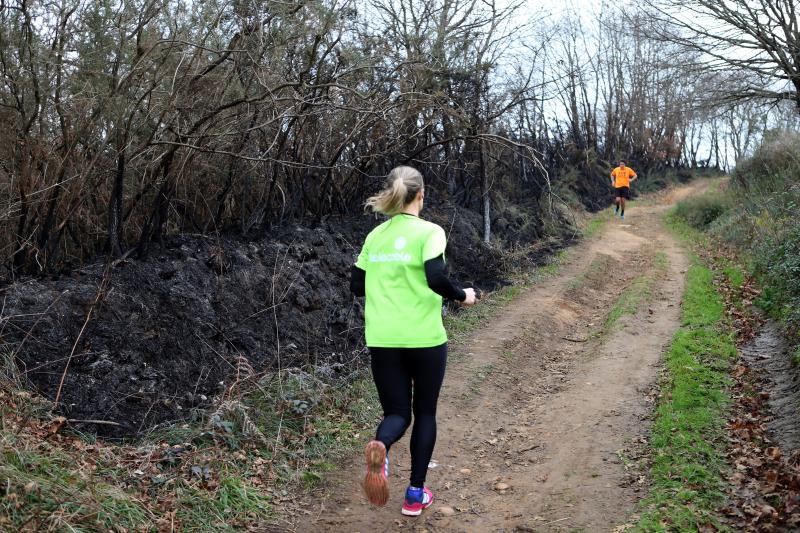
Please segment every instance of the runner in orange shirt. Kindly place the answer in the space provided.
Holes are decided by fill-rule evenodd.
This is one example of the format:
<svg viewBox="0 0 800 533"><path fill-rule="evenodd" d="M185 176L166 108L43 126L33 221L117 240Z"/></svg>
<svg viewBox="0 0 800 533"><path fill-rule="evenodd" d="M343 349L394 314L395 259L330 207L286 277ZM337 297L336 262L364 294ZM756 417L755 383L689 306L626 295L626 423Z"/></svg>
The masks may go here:
<svg viewBox="0 0 800 533"><path fill-rule="evenodd" d="M625 207L626 200L630 198L630 182L637 179L637 175L633 169L626 166L626 162L621 160L618 166L611 171L611 184L615 189L615 214L620 214L622 219L624 219Z"/></svg>

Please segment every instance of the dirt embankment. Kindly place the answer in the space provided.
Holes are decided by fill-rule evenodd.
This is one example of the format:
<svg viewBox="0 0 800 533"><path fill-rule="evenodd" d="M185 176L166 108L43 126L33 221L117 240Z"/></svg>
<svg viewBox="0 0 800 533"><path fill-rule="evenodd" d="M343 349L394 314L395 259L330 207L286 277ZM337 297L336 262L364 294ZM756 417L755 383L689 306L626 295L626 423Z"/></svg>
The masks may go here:
<svg viewBox="0 0 800 533"><path fill-rule="evenodd" d="M56 279L21 279L3 288L0 321L0 348L14 356L23 378L52 401L60 391L59 408L69 419L102 420L119 425L85 424L82 429L114 437L135 435L163 423L189 419L213 401L213 396L223 389L241 355L258 371L266 372L282 367L314 364L328 367L332 373L346 374L363 363L362 303L349 294L349 270L367 232L380 221L376 217L364 216L345 221L328 220L314 227L286 226L258 239L246 241L229 237L183 236L171 238L162 249L145 259L122 261L108 270L101 262ZM455 273L462 280L486 286L502 282L505 251L481 245L481 216L468 210L432 209L425 215L443 226L450 236L448 256L458 268ZM541 222L519 210L509 209L499 213L495 223L506 248L539 234ZM559 243L547 240L525 258L534 261L547 255Z"/></svg>
<svg viewBox="0 0 800 533"><path fill-rule="evenodd" d="M786 453L800 451L800 420L797 415L800 405L800 374L793 362L789 343L784 336L778 324L767 319L764 324L752 340L742 345L741 352L747 363L761 374L768 396L768 403L772 416L768 423L768 428L772 436Z"/></svg>

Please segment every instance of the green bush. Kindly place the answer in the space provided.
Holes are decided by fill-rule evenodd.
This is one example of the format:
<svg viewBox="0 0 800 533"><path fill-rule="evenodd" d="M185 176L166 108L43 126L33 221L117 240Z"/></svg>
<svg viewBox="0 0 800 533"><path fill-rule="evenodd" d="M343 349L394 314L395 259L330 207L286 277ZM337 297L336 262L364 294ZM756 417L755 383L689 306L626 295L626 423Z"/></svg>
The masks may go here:
<svg viewBox="0 0 800 533"><path fill-rule="evenodd" d="M756 269L763 277L767 287L762 296L760 303L776 316L792 324L800 324L800 227L796 224L779 230L756 242L754 249L754 262Z"/></svg>
<svg viewBox="0 0 800 533"><path fill-rule="evenodd" d="M743 209L729 209L715 220L708 228L710 232L724 241L742 249L748 249L754 241L756 233L756 228L753 218L747 210Z"/></svg>
<svg viewBox="0 0 800 533"><path fill-rule="evenodd" d="M722 192L716 192L679 202L675 214L697 229L708 230L718 238L741 249L761 283L763 291L757 303L777 318L782 319L788 326L789 331L797 331L800 326L800 214L800 132L773 131L766 135L762 143L750 158L740 161L732 175L730 183Z"/></svg>
<svg viewBox="0 0 800 533"><path fill-rule="evenodd" d="M751 157L739 163L733 174L729 194L737 210L722 217L713 227L713 232L719 237L748 251L756 274L760 277L764 290L758 303L774 316L783 320L796 332L800 323L800 206L800 132L774 131L766 135L762 143Z"/></svg>
<svg viewBox="0 0 800 533"><path fill-rule="evenodd" d="M760 202L773 193L782 194L797 186L800 175L800 133L784 131L774 131L766 134L762 143L751 157L738 163L733 173L731 182L733 190L751 201Z"/></svg>
<svg viewBox="0 0 800 533"><path fill-rule="evenodd" d="M730 204L726 196L719 193L711 193L685 199L678 203L675 210L675 216L683 220L688 224L698 230L704 230L708 228L710 224L716 220L728 210Z"/></svg>

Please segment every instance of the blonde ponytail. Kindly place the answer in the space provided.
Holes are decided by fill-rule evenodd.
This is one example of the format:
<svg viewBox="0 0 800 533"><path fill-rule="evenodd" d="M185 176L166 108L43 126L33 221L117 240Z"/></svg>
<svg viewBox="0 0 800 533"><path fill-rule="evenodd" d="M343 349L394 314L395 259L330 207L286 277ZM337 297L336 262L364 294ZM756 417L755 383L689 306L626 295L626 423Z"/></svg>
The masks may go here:
<svg viewBox="0 0 800 533"><path fill-rule="evenodd" d="M423 179L420 171L408 166L395 167L388 175L386 186L382 191L366 200L365 207L377 212L390 216L400 213L407 205L413 201L417 194L423 187Z"/></svg>

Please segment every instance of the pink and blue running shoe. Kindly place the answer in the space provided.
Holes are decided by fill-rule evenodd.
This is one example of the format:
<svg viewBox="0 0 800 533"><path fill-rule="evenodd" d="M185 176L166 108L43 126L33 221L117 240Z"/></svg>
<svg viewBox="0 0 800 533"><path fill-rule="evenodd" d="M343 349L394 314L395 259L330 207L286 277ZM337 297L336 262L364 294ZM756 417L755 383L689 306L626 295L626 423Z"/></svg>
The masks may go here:
<svg viewBox="0 0 800 533"><path fill-rule="evenodd" d="M409 516L419 516L423 510L430 506L433 502L434 499L433 494L427 487L419 488L409 486L406 491L405 498L402 509L402 514Z"/></svg>

